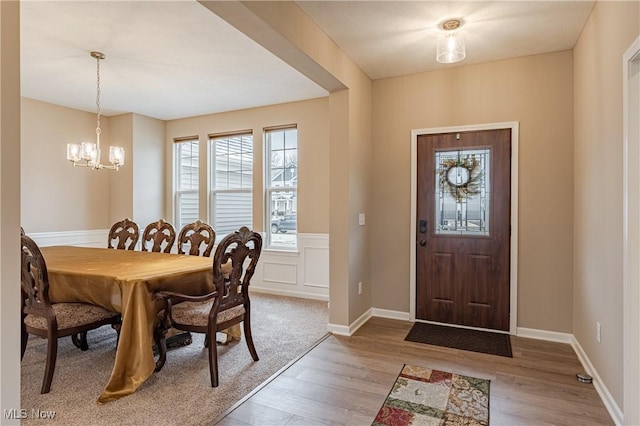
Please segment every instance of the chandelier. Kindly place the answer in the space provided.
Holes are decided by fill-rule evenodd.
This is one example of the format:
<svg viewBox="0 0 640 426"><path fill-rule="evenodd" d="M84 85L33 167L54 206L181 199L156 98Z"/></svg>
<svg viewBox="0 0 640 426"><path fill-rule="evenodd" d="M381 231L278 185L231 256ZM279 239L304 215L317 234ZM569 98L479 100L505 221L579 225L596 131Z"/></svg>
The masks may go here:
<svg viewBox="0 0 640 426"><path fill-rule="evenodd" d="M437 38L437 53L436 58L439 63L453 63L461 61L465 58L466 54L464 37L459 31L455 31L462 25L462 19L450 19L443 22L440 26L443 31Z"/></svg>
<svg viewBox="0 0 640 426"><path fill-rule="evenodd" d="M105 59L105 55L100 52L93 51L89 53L97 62L97 93L96 98L97 114L96 143L84 142L80 144L72 143L67 144L67 159L71 161L74 166L90 167L95 170L103 169L118 170L120 166L124 165L124 157L125 153L123 147L113 146L109 147L109 159L110 165L103 165L100 161L101 157L100 136L101 132L100 123L101 112L100 103L100 60Z"/></svg>

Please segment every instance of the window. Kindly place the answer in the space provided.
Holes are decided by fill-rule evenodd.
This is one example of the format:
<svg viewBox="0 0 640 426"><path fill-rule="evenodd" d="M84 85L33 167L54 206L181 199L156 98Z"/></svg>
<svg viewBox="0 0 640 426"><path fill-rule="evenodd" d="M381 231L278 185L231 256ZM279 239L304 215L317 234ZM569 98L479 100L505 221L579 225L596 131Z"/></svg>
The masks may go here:
<svg viewBox="0 0 640 426"><path fill-rule="evenodd" d="M280 128L265 131L266 146L265 163L266 177L265 181L266 193L266 218L267 246L277 248L296 248L297 244L297 188L298 170L297 166L298 158L297 128Z"/></svg>
<svg viewBox="0 0 640 426"><path fill-rule="evenodd" d="M253 229L253 199L252 195L253 165L253 137L251 133L217 136L210 136L209 142L210 162L212 168L211 179L210 213L212 217L212 225L216 233L216 240L220 241L223 237L243 226Z"/></svg>
<svg viewBox="0 0 640 426"><path fill-rule="evenodd" d="M491 195L490 172L491 150L487 148L479 149L447 150L436 150L434 156L436 177L435 182L435 198L434 202L436 223L434 229L436 234L480 235L489 236Z"/></svg>
<svg viewBox="0 0 640 426"><path fill-rule="evenodd" d="M174 187L175 189L175 214L176 228L181 229L184 225L196 221L199 217L199 197L198 192L199 184L199 143L197 137L175 140L174 149L175 175Z"/></svg>

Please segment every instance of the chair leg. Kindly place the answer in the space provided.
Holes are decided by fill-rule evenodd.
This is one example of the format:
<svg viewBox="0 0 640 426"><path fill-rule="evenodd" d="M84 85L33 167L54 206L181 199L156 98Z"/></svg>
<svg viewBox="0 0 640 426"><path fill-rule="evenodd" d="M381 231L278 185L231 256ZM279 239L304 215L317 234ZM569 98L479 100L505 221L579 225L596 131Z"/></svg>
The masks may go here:
<svg viewBox="0 0 640 426"><path fill-rule="evenodd" d="M243 325L245 337L249 351L254 361L258 361L259 359L257 352L255 348L251 333L250 320L249 310L247 306L243 322Z"/></svg>
<svg viewBox="0 0 640 426"><path fill-rule="evenodd" d="M219 383L218 371L217 350L217 345L211 342L215 342L215 336L216 330L210 328L207 334L208 340L210 343L208 346L209 358L209 364L211 383L211 387L217 387Z"/></svg>
<svg viewBox="0 0 640 426"><path fill-rule="evenodd" d="M160 323L154 330L154 339L159 356L155 367L154 372L159 372L163 367L166 361L167 346L166 345L166 328Z"/></svg>
<svg viewBox="0 0 640 426"><path fill-rule="evenodd" d="M71 337L72 342L76 348L81 349L81 346L79 337L80 333L75 333L77 334L72 334Z"/></svg>
<svg viewBox="0 0 640 426"><path fill-rule="evenodd" d="M45 394L49 392L51 387L52 379L54 374L57 355L58 339L55 331L49 329L48 336L46 365L45 370L45 374L41 390L41 394Z"/></svg>
<svg viewBox="0 0 640 426"><path fill-rule="evenodd" d="M119 316L118 319L110 326L117 332L116 349L119 343L120 334L121 330L122 318L123 317Z"/></svg>
<svg viewBox="0 0 640 426"><path fill-rule="evenodd" d="M28 341L28 332L26 331L26 327L23 319L21 326L21 361L25 353Z"/></svg>
<svg viewBox="0 0 640 426"><path fill-rule="evenodd" d="M84 351L88 350L87 333L87 331L83 331L85 332L78 333L71 335L72 341L74 345L82 351Z"/></svg>

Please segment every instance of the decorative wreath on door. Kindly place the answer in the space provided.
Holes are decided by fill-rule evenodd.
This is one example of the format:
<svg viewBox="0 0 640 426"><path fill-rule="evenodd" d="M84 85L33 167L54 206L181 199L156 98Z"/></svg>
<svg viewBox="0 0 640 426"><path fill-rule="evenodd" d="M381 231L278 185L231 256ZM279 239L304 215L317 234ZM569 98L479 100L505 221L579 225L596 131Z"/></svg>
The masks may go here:
<svg viewBox="0 0 640 426"><path fill-rule="evenodd" d="M459 202L466 198L480 194L482 180L484 176L480 162L473 154L472 156L464 158L448 159L442 162L439 174L440 176L440 186Z"/></svg>

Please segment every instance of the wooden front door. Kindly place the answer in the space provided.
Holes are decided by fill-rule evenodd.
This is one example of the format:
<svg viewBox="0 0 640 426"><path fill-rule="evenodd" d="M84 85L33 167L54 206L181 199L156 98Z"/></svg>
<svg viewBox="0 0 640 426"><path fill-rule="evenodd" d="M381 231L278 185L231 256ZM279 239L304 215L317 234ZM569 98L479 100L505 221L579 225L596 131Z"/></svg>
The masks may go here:
<svg viewBox="0 0 640 426"><path fill-rule="evenodd" d="M509 330L510 270L510 177L511 129L501 129L441 134L420 135L417 141L416 285L416 319L499 330Z"/></svg>

